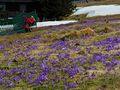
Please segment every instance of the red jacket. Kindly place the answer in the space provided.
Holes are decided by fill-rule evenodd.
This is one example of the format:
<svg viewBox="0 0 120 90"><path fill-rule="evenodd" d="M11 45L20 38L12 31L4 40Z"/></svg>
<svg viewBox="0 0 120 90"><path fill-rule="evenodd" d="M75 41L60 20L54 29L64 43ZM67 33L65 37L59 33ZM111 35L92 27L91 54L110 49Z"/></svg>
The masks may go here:
<svg viewBox="0 0 120 90"><path fill-rule="evenodd" d="M36 19L32 18L25 17L26 24L27 23L31 25L34 24L35 20Z"/></svg>

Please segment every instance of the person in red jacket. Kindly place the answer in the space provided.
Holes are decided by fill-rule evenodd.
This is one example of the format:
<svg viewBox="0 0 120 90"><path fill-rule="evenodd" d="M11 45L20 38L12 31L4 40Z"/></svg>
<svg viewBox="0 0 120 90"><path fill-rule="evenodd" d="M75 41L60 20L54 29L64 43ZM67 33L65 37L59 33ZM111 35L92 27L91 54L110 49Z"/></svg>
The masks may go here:
<svg viewBox="0 0 120 90"><path fill-rule="evenodd" d="M30 17L25 17L25 19L24 28L26 32L31 32L31 30L30 26L32 26L35 22L36 21L34 17L32 16Z"/></svg>
<svg viewBox="0 0 120 90"><path fill-rule="evenodd" d="M30 18L26 17L24 19L24 28L26 32L31 32L31 31L28 19Z"/></svg>
<svg viewBox="0 0 120 90"><path fill-rule="evenodd" d="M29 20L29 22L32 26L34 24L36 20L35 19L32 15Z"/></svg>

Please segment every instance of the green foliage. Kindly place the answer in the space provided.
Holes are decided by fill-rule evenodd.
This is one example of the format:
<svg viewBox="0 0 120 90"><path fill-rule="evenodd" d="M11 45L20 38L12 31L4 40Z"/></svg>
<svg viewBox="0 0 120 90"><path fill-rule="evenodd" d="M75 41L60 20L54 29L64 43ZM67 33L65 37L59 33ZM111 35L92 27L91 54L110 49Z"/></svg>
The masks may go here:
<svg viewBox="0 0 120 90"><path fill-rule="evenodd" d="M51 19L55 18L59 19L64 16L67 16L71 14L75 8L75 4L74 6L71 0L51 0L53 1L49 0L37 0L36 2L38 3L35 3L39 5L36 5L36 9L38 13L39 12L40 19L43 18L41 19L45 18L49 19L47 18Z"/></svg>

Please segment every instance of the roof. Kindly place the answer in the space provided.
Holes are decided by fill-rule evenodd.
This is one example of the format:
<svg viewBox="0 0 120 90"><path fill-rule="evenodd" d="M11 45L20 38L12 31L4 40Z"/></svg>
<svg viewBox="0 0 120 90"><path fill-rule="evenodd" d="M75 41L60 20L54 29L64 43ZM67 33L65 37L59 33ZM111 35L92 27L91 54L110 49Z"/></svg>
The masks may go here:
<svg viewBox="0 0 120 90"><path fill-rule="evenodd" d="M0 2L32 2L34 0L0 0Z"/></svg>

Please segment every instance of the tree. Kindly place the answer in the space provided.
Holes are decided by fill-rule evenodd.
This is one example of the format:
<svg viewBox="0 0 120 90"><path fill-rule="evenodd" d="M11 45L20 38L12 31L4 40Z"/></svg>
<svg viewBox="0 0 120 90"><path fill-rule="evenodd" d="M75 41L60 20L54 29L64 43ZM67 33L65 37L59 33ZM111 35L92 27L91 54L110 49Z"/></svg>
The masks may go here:
<svg viewBox="0 0 120 90"><path fill-rule="evenodd" d="M37 4L36 2L37 6L36 4L36 10L38 13L40 17L41 18L45 18L43 17L50 19L56 18L59 19L62 17L70 15L76 7L72 2L72 0L36 0Z"/></svg>

